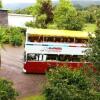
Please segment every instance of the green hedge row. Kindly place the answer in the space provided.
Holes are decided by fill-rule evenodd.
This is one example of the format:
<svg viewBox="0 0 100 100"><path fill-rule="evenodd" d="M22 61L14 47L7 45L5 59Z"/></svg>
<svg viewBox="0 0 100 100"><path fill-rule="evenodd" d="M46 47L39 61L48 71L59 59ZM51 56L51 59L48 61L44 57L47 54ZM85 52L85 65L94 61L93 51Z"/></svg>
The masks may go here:
<svg viewBox="0 0 100 100"><path fill-rule="evenodd" d="M0 27L0 31L4 30L3 31L2 36L4 37L2 39L3 43L10 44L14 46L21 46L23 43L24 37L24 33L25 29L17 27Z"/></svg>

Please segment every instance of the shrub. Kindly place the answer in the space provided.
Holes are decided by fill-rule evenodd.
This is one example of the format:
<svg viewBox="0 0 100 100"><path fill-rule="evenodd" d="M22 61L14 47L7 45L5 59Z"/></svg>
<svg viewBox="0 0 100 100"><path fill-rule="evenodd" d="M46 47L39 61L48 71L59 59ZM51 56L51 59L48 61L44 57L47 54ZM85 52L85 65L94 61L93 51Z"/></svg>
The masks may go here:
<svg viewBox="0 0 100 100"><path fill-rule="evenodd" d="M10 39L10 43L14 46L18 46L22 45L22 39L21 35L17 34L15 34L11 36Z"/></svg>
<svg viewBox="0 0 100 100"><path fill-rule="evenodd" d="M2 42L5 43L9 43L15 46L19 46L22 45L23 40L23 36L25 33L26 29L25 28L15 27L0 27L0 31L3 31L2 35L3 37L2 38Z"/></svg>
<svg viewBox="0 0 100 100"><path fill-rule="evenodd" d="M92 86L90 80L85 76L87 75L83 74L81 70L75 71L74 69L73 71L64 67L60 67L58 68L52 69L46 74L47 76L48 81L45 87L43 92L46 98L46 100L98 100L100 99L99 96L96 95L96 92Z"/></svg>
<svg viewBox="0 0 100 100"><path fill-rule="evenodd" d="M11 45L12 44L14 46L18 46L22 45L23 40L23 36L22 35L24 34L21 33L21 29L17 27L11 27L10 30L10 41L9 39Z"/></svg>
<svg viewBox="0 0 100 100"><path fill-rule="evenodd" d="M9 81L4 79L0 79L0 100L16 100L16 96L18 96L18 94L13 87L12 88L13 83Z"/></svg>
<svg viewBox="0 0 100 100"><path fill-rule="evenodd" d="M9 35L4 33L3 38L2 42L3 40L3 44L4 43L8 44L9 42Z"/></svg>
<svg viewBox="0 0 100 100"><path fill-rule="evenodd" d="M36 27L34 22L30 21L31 22L27 22L24 24L28 27Z"/></svg>
<svg viewBox="0 0 100 100"><path fill-rule="evenodd" d="M1 31L0 36L0 41L2 41L2 43L9 43L9 36L6 32L6 28L5 27L1 27L0 25L0 33Z"/></svg>

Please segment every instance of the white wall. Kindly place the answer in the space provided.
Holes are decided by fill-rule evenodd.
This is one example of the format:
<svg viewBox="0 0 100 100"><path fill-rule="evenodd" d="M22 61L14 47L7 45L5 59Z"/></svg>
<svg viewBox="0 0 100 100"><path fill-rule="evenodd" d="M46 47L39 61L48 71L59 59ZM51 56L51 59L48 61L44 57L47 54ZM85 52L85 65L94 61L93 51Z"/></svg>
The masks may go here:
<svg viewBox="0 0 100 100"><path fill-rule="evenodd" d="M26 22L35 21L35 18L31 15L17 14L13 14L9 13L8 16L8 25L11 26L22 27L26 27L25 24Z"/></svg>

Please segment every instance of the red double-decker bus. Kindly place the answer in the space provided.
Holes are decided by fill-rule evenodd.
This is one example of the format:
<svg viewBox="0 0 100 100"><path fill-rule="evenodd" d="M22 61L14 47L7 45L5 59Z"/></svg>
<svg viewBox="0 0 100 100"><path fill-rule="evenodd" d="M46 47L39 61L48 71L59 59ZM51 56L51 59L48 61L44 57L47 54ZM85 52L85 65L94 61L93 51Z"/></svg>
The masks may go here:
<svg viewBox="0 0 100 100"><path fill-rule="evenodd" d="M27 73L44 73L51 68L55 67L56 66L66 66L74 69L75 68L79 68L83 66L83 61L80 61L80 60L84 54L84 51L88 49L86 43L87 45L88 39L88 32L77 31L61 30L43 29L36 29L28 28L26 34L25 50L24 57L24 66L23 71ZM87 64L90 64L86 62L84 62Z"/></svg>

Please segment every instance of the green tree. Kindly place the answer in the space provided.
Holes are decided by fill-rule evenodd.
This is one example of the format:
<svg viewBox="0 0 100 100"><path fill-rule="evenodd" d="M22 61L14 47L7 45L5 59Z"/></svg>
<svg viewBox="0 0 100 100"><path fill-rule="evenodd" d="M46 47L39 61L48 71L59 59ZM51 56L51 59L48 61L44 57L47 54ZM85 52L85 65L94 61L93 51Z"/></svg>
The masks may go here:
<svg viewBox="0 0 100 100"><path fill-rule="evenodd" d="M13 86L13 83L9 81L4 79L0 79L0 100L16 100L16 96L18 96L18 94L12 86Z"/></svg>
<svg viewBox="0 0 100 100"><path fill-rule="evenodd" d="M35 24L35 27L42 28L47 28L47 24L51 23L53 20L53 7L51 1L52 0L37 0L37 2L34 9L33 13L32 13L34 17L35 15L36 19L35 23L32 24L34 25L30 24L30 25L34 26ZM29 24L28 23L28 25L29 25Z"/></svg>
<svg viewBox="0 0 100 100"><path fill-rule="evenodd" d="M95 80L95 87L99 92L99 96L100 94L100 27L98 27L98 28L95 32L95 38L93 38L90 34L89 45L88 43L89 47L90 48L92 49L88 49L86 52L85 59L93 64L94 69L95 67L95 72L93 73L92 74Z"/></svg>
<svg viewBox="0 0 100 100"><path fill-rule="evenodd" d="M2 8L2 1L0 0L0 8Z"/></svg>
<svg viewBox="0 0 100 100"><path fill-rule="evenodd" d="M96 20L97 29L98 28L100 28L100 18Z"/></svg>
<svg viewBox="0 0 100 100"><path fill-rule="evenodd" d="M85 13L85 18L87 23L95 23L96 19L96 18L95 14L90 12L91 11L87 11L86 15Z"/></svg>
<svg viewBox="0 0 100 100"><path fill-rule="evenodd" d="M99 75L100 73L100 28L98 28L95 32L95 38L93 38L90 34L89 44L89 48L90 48L92 49L88 49L86 52L85 58L92 63L93 63L93 65L96 69Z"/></svg>
<svg viewBox="0 0 100 100"><path fill-rule="evenodd" d="M82 74L84 73L80 70L76 70L78 71L74 70L68 69L65 67L57 67L54 69L50 69L50 70L47 74L47 78L48 80L44 90L44 94L46 98L46 100L99 100L100 98L97 94L95 90L93 88L91 84L91 83L90 79L85 75L87 74Z"/></svg>
<svg viewBox="0 0 100 100"><path fill-rule="evenodd" d="M99 20L100 16L100 5L92 5L88 7L84 10L85 12L85 18L87 23L95 23L98 18Z"/></svg>
<svg viewBox="0 0 100 100"><path fill-rule="evenodd" d="M32 15L35 9L35 6L33 5L26 8L22 9L17 9L15 12L15 13L20 14L25 14Z"/></svg>
<svg viewBox="0 0 100 100"><path fill-rule="evenodd" d="M59 0L59 2L55 9L54 14L54 23L56 23L58 28L63 29L77 30L81 30L83 26L83 21L81 19L82 15L81 18L76 11L76 9L75 9L70 1L71 0Z"/></svg>

